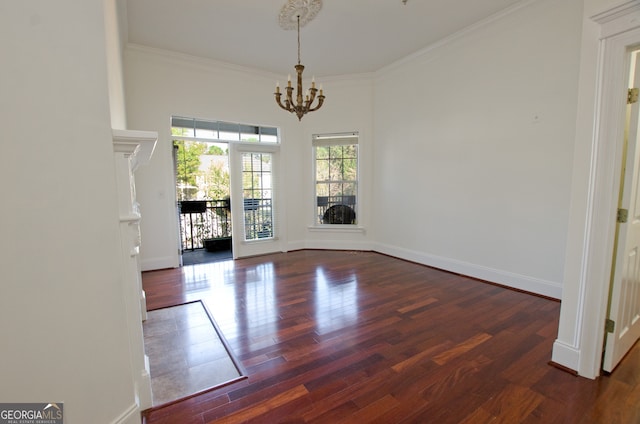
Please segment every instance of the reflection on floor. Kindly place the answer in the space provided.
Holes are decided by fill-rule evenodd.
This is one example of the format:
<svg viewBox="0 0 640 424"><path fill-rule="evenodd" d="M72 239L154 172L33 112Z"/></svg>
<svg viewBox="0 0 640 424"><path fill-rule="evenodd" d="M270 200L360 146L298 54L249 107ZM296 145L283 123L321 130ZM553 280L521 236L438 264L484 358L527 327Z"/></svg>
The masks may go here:
<svg viewBox="0 0 640 424"><path fill-rule="evenodd" d="M149 358L151 381L154 407L186 397L242 377L229 355L201 301L197 301L172 307L149 311L148 318L143 325L146 352Z"/></svg>
<svg viewBox="0 0 640 424"><path fill-rule="evenodd" d="M204 249L197 249L193 250L187 250L182 253L182 257L183 265L191 265L198 264L215 262L232 259L232 254L231 250L222 251L210 252Z"/></svg>

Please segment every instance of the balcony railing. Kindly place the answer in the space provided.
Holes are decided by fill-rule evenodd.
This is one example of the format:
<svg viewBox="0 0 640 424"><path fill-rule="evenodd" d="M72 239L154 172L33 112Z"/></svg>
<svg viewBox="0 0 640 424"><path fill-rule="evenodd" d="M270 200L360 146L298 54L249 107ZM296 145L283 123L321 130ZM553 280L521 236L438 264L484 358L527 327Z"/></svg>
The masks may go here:
<svg viewBox="0 0 640 424"><path fill-rule="evenodd" d="M346 195L342 196L317 196L317 218L319 224L356 224L356 215L355 211L356 205L356 196L352 195Z"/></svg>
<svg viewBox="0 0 640 424"><path fill-rule="evenodd" d="M274 236L273 232L272 217L272 199L268 198L257 199L251 198L244 198L244 215L245 237L248 240L252 240L269 238Z"/></svg>
<svg viewBox="0 0 640 424"><path fill-rule="evenodd" d="M183 251L205 248L213 240L231 240L232 231L230 204L228 199L220 200L179 201L180 217L181 246ZM257 239L273 237L271 210L271 199L244 199L244 215L246 234L246 239ZM318 196L317 201L317 213L319 224L356 224L355 208L356 196Z"/></svg>
<svg viewBox="0 0 640 424"><path fill-rule="evenodd" d="M228 200L217 200L185 201L179 202L180 214L181 245L183 251L204 248L207 240L218 239L229 239L231 236L231 214Z"/></svg>

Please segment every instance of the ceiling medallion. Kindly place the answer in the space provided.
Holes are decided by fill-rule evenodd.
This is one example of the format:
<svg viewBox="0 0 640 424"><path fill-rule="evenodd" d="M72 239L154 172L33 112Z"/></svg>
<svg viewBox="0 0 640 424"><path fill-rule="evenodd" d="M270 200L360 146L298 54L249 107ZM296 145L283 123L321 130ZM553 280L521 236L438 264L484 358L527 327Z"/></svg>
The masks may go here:
<svg viewBox="0 0 640 424"><path fill-rule="evenodd" d="M298 22L300 27L304 26L313 19L320 10L322 6L322 0L289 0L282 8L279 15L279 23L280 27L286 30L294 30L298 28Z"/></svg>

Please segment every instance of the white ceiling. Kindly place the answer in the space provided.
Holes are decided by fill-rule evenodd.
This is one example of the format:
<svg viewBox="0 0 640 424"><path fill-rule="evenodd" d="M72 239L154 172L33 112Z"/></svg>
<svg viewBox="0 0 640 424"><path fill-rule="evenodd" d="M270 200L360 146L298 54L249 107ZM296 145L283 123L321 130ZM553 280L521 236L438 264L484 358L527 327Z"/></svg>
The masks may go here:
<svg viewBox="0 0 640 424"><path fill-rule="evenodd" d="M401 0L324 0L322 8L314 19L301 29L301 63L306 66L305 75L312 74L319 77L374 72L502 10L525 0L408 0L405 6ZM130 43L179 52L284 75L294 73L293 67L297 61L297 36L295 30L282 30L278 24L279 13L286 0L127 0L128 39Z"/></svg>

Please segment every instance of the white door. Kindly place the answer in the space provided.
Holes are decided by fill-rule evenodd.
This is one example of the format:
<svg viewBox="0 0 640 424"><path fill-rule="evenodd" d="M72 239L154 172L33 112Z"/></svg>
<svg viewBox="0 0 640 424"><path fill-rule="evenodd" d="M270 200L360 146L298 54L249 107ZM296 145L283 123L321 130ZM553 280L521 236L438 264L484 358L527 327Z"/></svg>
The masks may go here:
<svg viewBox="0 0 640 424"><path fill-rule="evenodd" d="M252 143L231 145L231 200L233 257L238 258L282 251L281 242L282 229L278 217L282 214L277 214L278 208L276 183L279 146Z"/></svg>
<svg viewBox="0 0 640 424"><path fill-rule="evenodd" d="M627 123L625 131L625 143L619 205L619 211L628 210L626 222L618 222L612 279L610 290L605 350L603 358L603 370L610 373L640 337L640 186L639 177L640 145L638 141L639 107L640 103L636 102L627 106ZM631 54L632 62L630 83L631 87L640 87L640 56L635 52Z"/></svg>

